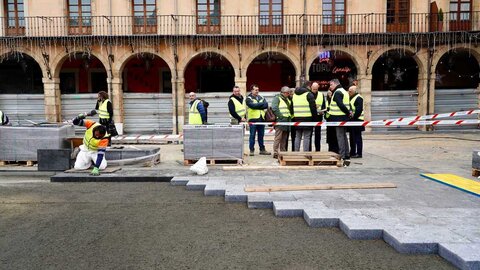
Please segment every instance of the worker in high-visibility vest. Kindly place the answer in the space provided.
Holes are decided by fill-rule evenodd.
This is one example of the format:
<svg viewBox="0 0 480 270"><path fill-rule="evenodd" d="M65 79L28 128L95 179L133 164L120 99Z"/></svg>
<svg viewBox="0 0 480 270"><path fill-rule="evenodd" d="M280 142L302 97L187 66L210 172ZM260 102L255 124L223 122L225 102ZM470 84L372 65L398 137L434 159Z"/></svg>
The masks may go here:
<svg viewBox="0 0 480 270"><path fill-rule="evenodd" d="M109 147L111 144L111 138L118 135L113 119L113 108L112 103L109 99L108 93L105 91L99 91L97 95L97 101L96 105L95 110L92 110L90 114L87 114L87 116L92 116L98 113L99 119L99 123L106 126L108 135L109 143Z"/></svg>
<svg viewBox="0 0 480 270"><path fill-rule="evenodd" d="M202 101L196 97L196 93L190 91L189 96L190 101L189 104L190 105L189 112L189 119L188 124L193 125L199 125L206 124L207 122L207 116L206 111L204 105Z"/></svg>
<svg viewBox="0 0 480 270"><path fill-rule="evenodd" d="M350 141L350 158L362 158L363 145L362 132L366 130L364 126L353 126L349 127L350 135L349 139ZM357 86L354 85L349 88L348 92L350 99L350 104L352 112L353 112L352 121L364 121L364 117L363 98L357 91Z"/></svg>
<svg viewBox="0 0 480 270"><path fill-rule="evenodd" d="M330 88L333 92L331 101L329 105L329 119L333 122L339 122L346 121L350 120L353 115L350 106L350 100L348 92L342 87L338 79L331 79L330 82ZM344 161L344 164L348 166L350 162L349 142L346 133L346 127L342 126L335 126L339 150L339 153Z"/></svg>
<svg viewBox="0 0 480 270"><path fill-rule="evenodd" d="M291 102L289 98L290 93L290 89L287 85L281 88L280 93L275 96L272 101L272 110L276 117L276 122L290 122L292 118L293 114L293 110ZM290 126L283 126L279 125L275 127L275 135L273 147L273 158L278 158L278 151L287 151L287 145Z"/></svg>
<svg viewBox="0 0 480 270"><path fill-rule="evenodd" d="M85 126L87 129L83 139L83 143L80 147L80 151L77 156L75 163L74 168L79 170L83 170L87 169L91 166L93 161L94 166L91 172L92 175L97 176L100 174L100 170L104 170L107 166L107 162L105 158L105 152L108 145L108 138L107 129L105 126L93 121L85 119L86 115L85 114L81 114L73 119L73 124L81 126Z"/></svg>
<svg viewBox="0 0 480 270"><path fill-rule="evenodd" d="M239 86L234 86L232 95L230 97L228 103L228 107L231 119L231 124L236 125L242 122L246 122L246 102L244 98L241 94L241 90Z"/></svg>
<svg viewBox="0 0 480 270"><path fill-rule="evenodd" d="M250 124L249 125L250 130L249 143L250 156L254 156L255 137L258 132L258 142L260 150L260 155L270 155L270 152L266 151L264 143L264 139L265 125L254 125L255 122L265 122L265 111L268 107L268 103L265 98L259 95L259 87L255 84L251 86L251 93L247 97L246 101L247 109L247 119Z"/></svg>
<svg viewBox="0 0 480 270"><path fill-rule="evenodd" d="M311 87L311 91L314 96L317 112L315 116L314 114L313 121L316 122L321 122L323 119L323 115L326 110L326 103L325 98L323 94L319 92L319 88L320 86L317 82L313 82ZM318 127L314 127L314 141L315 151L321 151L321 128L319 125Z"/></svg>
<svg viewBox="0 0 480 270"><path fill-rule="evenodd" d="M317 110L315 102L315 98L308 88L304 87L298 87L295 91L292 99L293 105L293 113L295 122L312 122L313 118L316 114ZM295 134L294 151L300 151L300 145L303 137L303 152L311 151L311 138L313 130L313 126L296 126L295 129L296 134Z"/></svg>
<svg viewBox="0 0 480 270"><path fill-rule="evenodd" d="M338 144L336 136L336 128L333 126L327 126L326 129L326 140L328 147L328 151L330 152L339 153ZM326 97L326 105L325 120L327 121L331 121L330 118L329 112L330 104L332 97L333 93L332 90L328 89Z"/></svg>
<svg viewBox="0 0 480 270"><path fill-rule="evenodd" d="M3 126L10 125L8 116L5 114L0 110L0 126Z"/></svg>

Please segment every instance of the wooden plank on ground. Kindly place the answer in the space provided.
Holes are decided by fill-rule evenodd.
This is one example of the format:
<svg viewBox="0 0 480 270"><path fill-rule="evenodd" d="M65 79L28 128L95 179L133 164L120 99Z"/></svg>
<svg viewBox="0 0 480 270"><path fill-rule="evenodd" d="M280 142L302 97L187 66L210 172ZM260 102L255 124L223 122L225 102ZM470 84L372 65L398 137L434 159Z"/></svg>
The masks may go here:
<svg viewBox="0 0 480 270"><path fill-rule="evenodd" d="M294 185L272 186L249 186L245 187L245 192L264 192L287 191L292 191L315 190L326 190L349 189L369 189L392 188L398 187L392 183L354 183L352 184L329 184L307 185Z"/></svg>
<svg viewBox="0 0 480 270"><path fill-rule="evenodd" d="M250 166L246 165L248 166L226 166L222 168L225 171L240 171L261 170L324 170L335 169L339 169L339 167L335 166L273 166L275 165L269 166Z"/></svg>

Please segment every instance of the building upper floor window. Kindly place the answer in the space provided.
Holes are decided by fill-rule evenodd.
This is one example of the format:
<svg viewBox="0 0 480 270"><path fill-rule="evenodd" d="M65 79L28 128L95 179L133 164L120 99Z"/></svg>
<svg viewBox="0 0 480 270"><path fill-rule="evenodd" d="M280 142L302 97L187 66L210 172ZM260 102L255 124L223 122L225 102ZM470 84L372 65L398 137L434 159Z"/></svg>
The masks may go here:
<svg viewBox="0 0 480 270"><path fill-rule="evenodd" d="M449 31L466 31L471 30L472 3L472 0L450 0L449 26Z"/></svg>
<svg viewBox="0 0 480 270"><path fill-rule="evenodd" d="M221 12L220 9L220 0L197 0L197 33L219 33L220 31Z"/></svg>
<svg viewBox="0 0 480 270"><path fill-rule="evenodd" d="M6 17L7 35L23 35L25 32L24 6L24 0L4 0L4 8Z"/></svg>
<svg viewBox="0 0 480 270"><path fill-rule="evenodd" d="M345 24L345 0L323 0L322 5L323 24L326 25L341 25Z"/></svg>
<svg viewBox="0 0 480 270"><path fill-rule="evenodd" d="M92 14L91 9L91 0L67 0L68 10L69 32L71 34L87 34L91 33L91 24L92 26L91 17Z"/></svg>
<svg viewBox="0 0 480 270"><path fill-rule="evenodd" d="M133 0L133 13L135 20L135 25L156 25L156 0Z"/></svg>
<svg viewBox="0 0 480 270"><path fill-rule="evenodd" d="M281 33L283 26L283 0L259 0L259 15L260 33Z"/></svg>
<svg viewBox="0 0 480 270"><path fill-rule="evenodd" d="M387 32L409 32L410 8L410 0L387 0L387 18L386 16L387 24Z"/></svg>

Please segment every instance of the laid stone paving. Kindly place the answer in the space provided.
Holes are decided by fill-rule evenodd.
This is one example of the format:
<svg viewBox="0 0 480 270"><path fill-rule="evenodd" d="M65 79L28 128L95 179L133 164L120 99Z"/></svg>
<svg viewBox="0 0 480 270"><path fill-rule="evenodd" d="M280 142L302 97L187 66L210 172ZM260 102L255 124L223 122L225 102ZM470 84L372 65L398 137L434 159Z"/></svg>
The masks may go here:
<svg viewBox="0 0 480 270"><path fill-rule="evenodd" d="M424 171L401 164L392 164L385 161L386 167L360 166L337 170L325 171L306 171L250 172L239 174L213 169L208 176L173 177L171 185L185 185L187 189L201 191L207 196L224 196L226 202L244 202L251 208L271 208L277 217L303 217L310 227L339 227L350 239L382 239L400 253L425 254L437 254L461 269L480 269L480 198L422 178L419 174ZM366 183L391 182L396 184L397 188L389 189L339 190L285 191L277 192L245 192L244 188L249 185L303 185L333 183Z"/></svg>

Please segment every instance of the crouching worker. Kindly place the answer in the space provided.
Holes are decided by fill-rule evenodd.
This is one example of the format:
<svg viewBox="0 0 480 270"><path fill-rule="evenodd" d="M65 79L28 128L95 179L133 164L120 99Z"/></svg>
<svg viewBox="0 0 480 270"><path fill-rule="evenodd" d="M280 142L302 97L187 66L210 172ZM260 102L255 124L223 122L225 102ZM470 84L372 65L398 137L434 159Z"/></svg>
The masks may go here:
<svg viewBox="0 0 480 270"><path fill-rule="evenodd" d="M107 162L105 158L105 152L108 145L108 136L106 131L106 127L100 124L90 120L86 120L84 114L81 114L73 120L73 124L81 126L85 126L87 129L83 139L83 143L80 147L80 151L76 159L74 167L75 169L82 170L88 169L91 165L93 160L94 163L94 167L90 174L96 176L100 175L99 170L104 170L107 166Z"/></svg>

